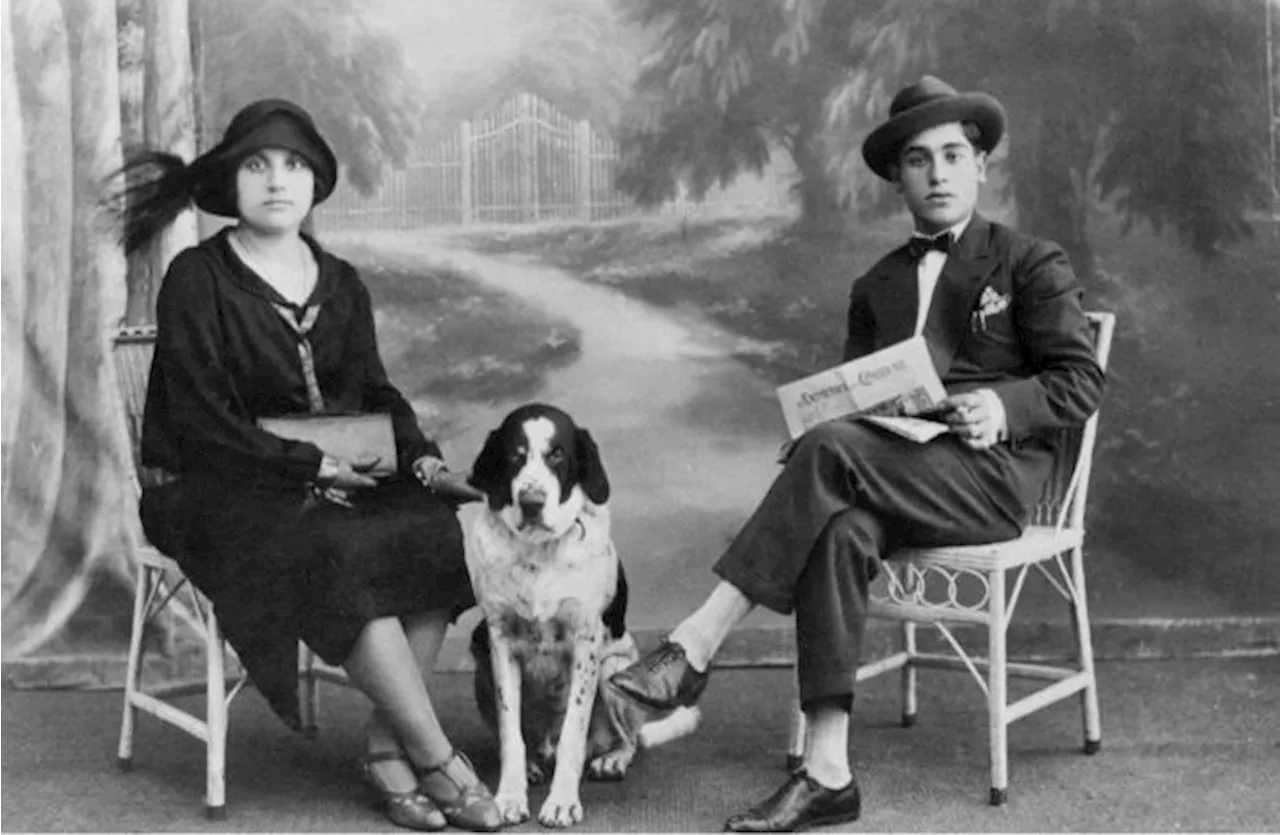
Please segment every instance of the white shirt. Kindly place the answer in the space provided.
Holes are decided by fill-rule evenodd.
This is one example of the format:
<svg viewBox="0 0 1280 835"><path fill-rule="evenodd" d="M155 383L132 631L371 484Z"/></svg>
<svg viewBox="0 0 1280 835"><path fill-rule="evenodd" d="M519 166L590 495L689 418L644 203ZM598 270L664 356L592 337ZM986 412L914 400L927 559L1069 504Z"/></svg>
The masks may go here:
<svg viewBox="0 0 1280 835"><path fill-rule="evenodd" d="M947 259L947 254L937 250L928 250L917 264L918 308L914 335L922 334L938 279ZM970 219L969 217L945 231L950 235L952 246L958 241L967 227ZM917 233L912 237L937 237L935 236L925 236Z"/></svg>
<svg viewBox="0 0 1280 835"><path fill-rule="evenodd" d="M918 310L914 335L920 335L923 330L941 272L949 255L938 250L931 249L922 256L917 264ZM1007 415L1001 400L992 389L981 389L976 392L985 399L992 416L991 429L993 436L985 439L986 445L1007 438ZM945 231L951 236L952 247L959 240L971 219L967 218ZM917 233L912 236L922 238L935 236L926 236Z"/></svg>

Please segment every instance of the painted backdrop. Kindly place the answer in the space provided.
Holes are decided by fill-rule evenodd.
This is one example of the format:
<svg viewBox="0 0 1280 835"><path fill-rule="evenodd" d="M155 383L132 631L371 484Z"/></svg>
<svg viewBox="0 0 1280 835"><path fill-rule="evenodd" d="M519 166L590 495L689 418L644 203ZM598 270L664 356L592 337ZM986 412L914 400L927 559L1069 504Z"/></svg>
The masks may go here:
<svg viewBox="0 0 1280 835"><path fill-rule="evenodd" d="M130 573L126 556L135 512L122 473L123 455L106 338L125 308L125 260L101 204L102 182L122 163L115 4L86 0L3 0L3 650L8 661L47 641L95 587L126 600Z"/></svg>

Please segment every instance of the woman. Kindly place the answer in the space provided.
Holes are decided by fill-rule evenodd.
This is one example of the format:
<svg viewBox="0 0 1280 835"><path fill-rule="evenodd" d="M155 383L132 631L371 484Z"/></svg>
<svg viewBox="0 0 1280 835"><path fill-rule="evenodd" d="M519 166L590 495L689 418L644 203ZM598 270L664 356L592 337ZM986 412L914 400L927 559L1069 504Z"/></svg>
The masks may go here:
<svg viewBox="0 0 1280 835"><path fill-rule="evenodd" d="M206 212L238 219L235 225L176 256L168 270L157 301L157 339L143 423L142 459L161 476L142 494L143 527L157 547L176 558L190 579L212 600L226 637L277 714L293 728L299 727L295 657L300 638L329 664L340 665L374 704L361 763L365 778L381 795L389 819L404 827L433 831L447 825L492 832L502 824L495 802L465 757L452 747L435 714L426 686L449 622L473 603L453 496L463 496L465 481L446 472L439 447L422 435L410 405L388 379L378 353L369 294L352 266L325 251L300 229L311 208L332 194L337 178L337 160L305 111L288 101L264 99L237 113L219 144L187 166L171 155L148 153L127 165L126 247L145 245L192 201ZM374 461L343 460L309 443L276 436L257 426L258 419L317 412L390 414L396 443L395 473L373 478Z"/></svg>

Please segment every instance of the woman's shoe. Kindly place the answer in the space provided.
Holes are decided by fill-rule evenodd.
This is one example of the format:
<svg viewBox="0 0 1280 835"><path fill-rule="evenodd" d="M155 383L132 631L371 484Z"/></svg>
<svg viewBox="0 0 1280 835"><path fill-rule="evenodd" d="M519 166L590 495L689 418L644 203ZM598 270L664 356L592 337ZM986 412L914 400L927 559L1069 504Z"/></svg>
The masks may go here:
<svg viewBox="0 0 1280 835"><path fill-rule="evenodd" d="M468 758L456 750L439 765L418 769L419 787L440 809L449 823L456 827L472 831L491 832L499 830L502 826L502 816L490 791L480 780Z"/></svg>
<svg viewBox="0 0 1280 835"><path fill-rule="evenodd" d="M400 792L391 791L376 774L373 767L377 762L400 761L413 768L404 753L398 750L365 754L358 760L364 780L379 796L383 810L388 819L399 826L415 830L435 832L444 829L449 821L433 801L418 788Z"/></svg>

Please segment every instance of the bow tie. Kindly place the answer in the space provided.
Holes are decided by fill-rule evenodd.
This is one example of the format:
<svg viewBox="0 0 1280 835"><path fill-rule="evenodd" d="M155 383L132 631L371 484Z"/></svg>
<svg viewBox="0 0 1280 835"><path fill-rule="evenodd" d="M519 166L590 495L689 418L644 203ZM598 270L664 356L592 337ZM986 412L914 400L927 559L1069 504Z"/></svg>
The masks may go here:
<svg viewBox="0 0 1280 835"><path fill-rule="evenodd" d="M950 232L945 232L933 237L915 236L908 242L908 252L913 260L918 260L931 250L936 250L941 252L945 255L949 253L952 244Z"/></svg>

